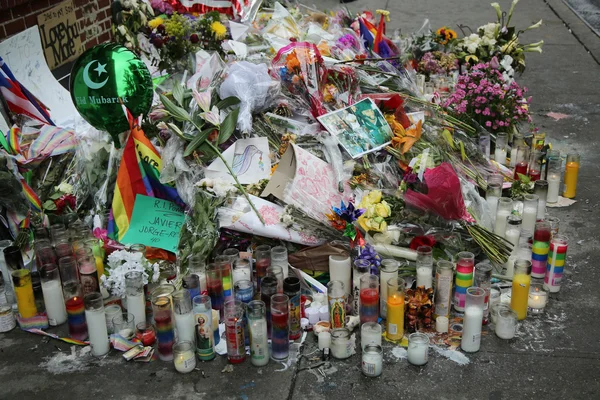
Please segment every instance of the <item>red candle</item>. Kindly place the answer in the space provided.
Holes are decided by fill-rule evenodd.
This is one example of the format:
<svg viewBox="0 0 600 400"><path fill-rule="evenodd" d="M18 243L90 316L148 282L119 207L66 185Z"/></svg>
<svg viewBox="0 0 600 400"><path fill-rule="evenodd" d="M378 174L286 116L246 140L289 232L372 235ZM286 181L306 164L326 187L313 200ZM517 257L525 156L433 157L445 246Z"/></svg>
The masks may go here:
<svg viewBox="0 0 600 400"><path fill-rule="evenodd" d="M529 172L529 176L531 179L531 181L536 181L540 179L541 177L541 171L537 170L539 171L534 170L530 170Z"/></svg>
<svg viewBox="0 0 600 400"><path fill-rule="evenodd" d="M360 289L360 306L359 310L360 318L361 323L370 322L377 322L378 318L379 304L379 293L377 288L373 288Z"/></svg>
<svg viewBox="0 0 600 400"><path fill-rule="evenodd" d="M514 175L514 179L518 179L518 174L527 175L528 165L528 163L526 162L521 162L516 165Z"/></svg>

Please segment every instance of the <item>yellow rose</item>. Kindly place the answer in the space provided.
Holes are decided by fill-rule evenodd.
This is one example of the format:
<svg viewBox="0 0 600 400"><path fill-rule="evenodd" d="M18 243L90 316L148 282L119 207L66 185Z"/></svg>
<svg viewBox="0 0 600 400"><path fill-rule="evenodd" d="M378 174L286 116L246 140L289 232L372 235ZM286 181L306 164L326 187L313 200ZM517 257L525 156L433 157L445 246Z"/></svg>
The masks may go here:
<svg viewBox="0 0 600 400"><path fill-rule="evenodd" d="M382 196L382 192L378 190L373 190L375 191L370 191L368 195L367 196L369 200L367 200L371 203L380 203L381 201Z"/></svg>
<svg viewBox="0 0 600 400"><path fill-rule="evenodd" d="M369 204L366 209L365 216L368 218L376 217L377 216L376 209L376 205L374 204Z"/></svg>
<svg viewBox="0 0 600 400"><path fill-rule="evenodd" d="M383 232L387 231L387 224L385 220L381 217L370 218L366 223L370 231Z"/></svg>
<svg viewBox="0 0 600 400"><path fill-rule="evenodd" d="M386 218L391 216L391 208L387 202L386 201L382 201L382 202L376 205L375 208L376 214L379 218L380 217Z"/></svg>

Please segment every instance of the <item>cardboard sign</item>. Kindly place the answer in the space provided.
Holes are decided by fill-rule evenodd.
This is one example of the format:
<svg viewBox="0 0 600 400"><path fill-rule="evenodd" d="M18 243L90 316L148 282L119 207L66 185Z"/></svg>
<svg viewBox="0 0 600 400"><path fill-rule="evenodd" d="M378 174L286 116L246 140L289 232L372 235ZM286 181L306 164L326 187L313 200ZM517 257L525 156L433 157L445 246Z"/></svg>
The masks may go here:
<svg viewBox="0 0 600 400"><path fill-rule="evenodd" d="M181 208L172 202L138 194L135 200L133 212L129 228L121 241L124 244L134 244L138 243L153 247L159 248L173 252L177 251L181 229L185 220L185 216Z"/></svg>
<svg viewBox="0 0 600 400"><path fill-rule="evenodd" d="M68 0L45 12L39 14L38 19L39 29L46 60L50 69L54 69L76 58L83 53L83 47L80 38L80 33L74 7L72 0Z"/></svg>

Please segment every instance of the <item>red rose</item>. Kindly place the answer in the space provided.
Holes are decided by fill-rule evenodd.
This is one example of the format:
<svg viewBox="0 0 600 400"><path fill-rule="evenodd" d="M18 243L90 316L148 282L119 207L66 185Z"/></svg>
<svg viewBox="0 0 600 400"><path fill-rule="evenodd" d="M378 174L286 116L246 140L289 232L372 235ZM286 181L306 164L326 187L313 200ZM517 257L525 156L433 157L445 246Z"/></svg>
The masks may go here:
<svg viewBox="0 0 600 400"><path fill-rule="evenodd" d="M191 43L195 44L199 42L199 38L197 34L193 33L195 34L190 35L190 39Z"/></svg>
<svg viewBox="0 0 600 400"><path fill-rule="evenodd" d="M432 247L434 246L436 242L433 236L427 235L429 236L417 236L413 238L409 245L409 248L415 250L420 246L428 246Z"/></svg>
<svg viewBox="0 0 600 400"><path fill-rule="evenodd" d="M56 207L56 214L61 214L64 209L64 207L67 205L62 197L53 201Z"/></svg>

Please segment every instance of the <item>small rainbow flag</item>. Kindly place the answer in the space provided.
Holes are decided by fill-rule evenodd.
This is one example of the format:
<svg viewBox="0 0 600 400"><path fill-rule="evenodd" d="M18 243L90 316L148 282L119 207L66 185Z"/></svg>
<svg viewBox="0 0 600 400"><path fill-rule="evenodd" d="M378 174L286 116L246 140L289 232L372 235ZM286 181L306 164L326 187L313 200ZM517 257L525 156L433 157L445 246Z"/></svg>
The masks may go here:
<svg viewBox="0 0 600 400"><path fill-rule="evenodd" d="M123 106L124 111L128 119L131 131L124 150L117 177L112 206L108 224L108 234L111 239L121 241L129 227L134 207L135 199L138 194L174 202L183 208L186 208L175 188L160 183L160 172L162 168L162 160L157 150L145 135L140 126L141 116L136 118Z"/></svg>

